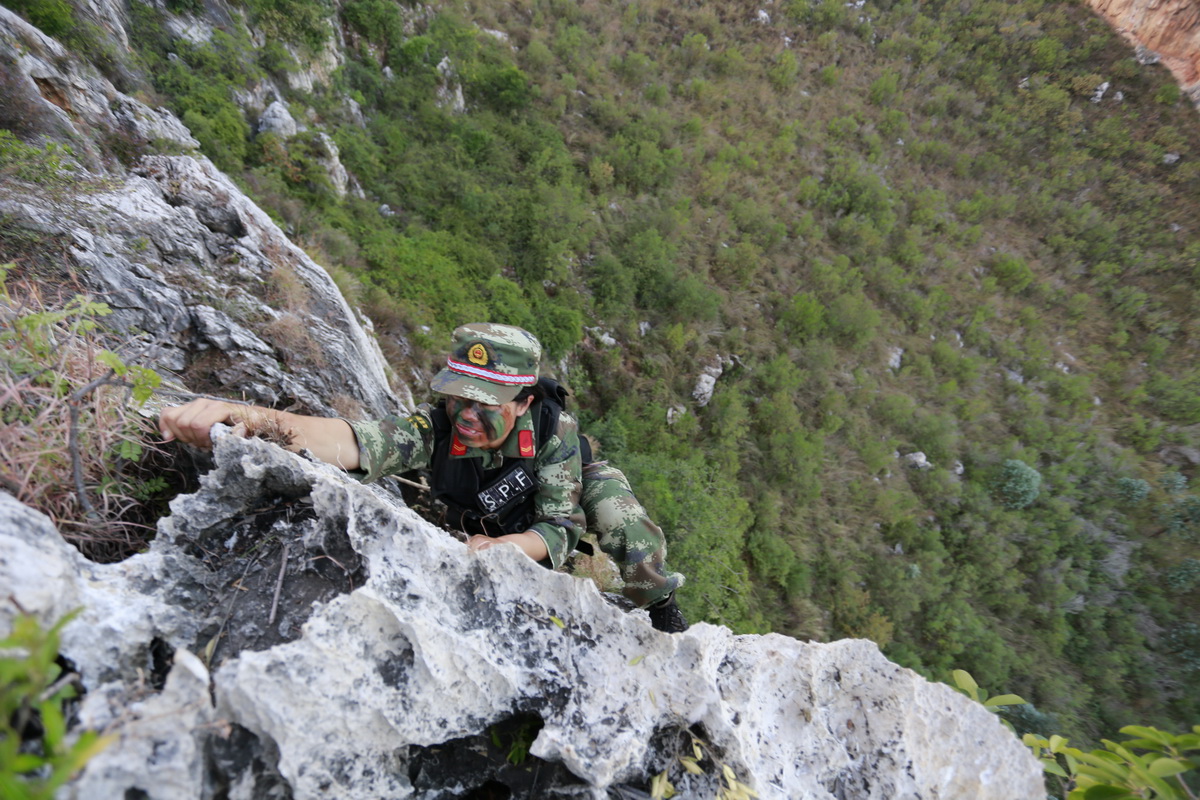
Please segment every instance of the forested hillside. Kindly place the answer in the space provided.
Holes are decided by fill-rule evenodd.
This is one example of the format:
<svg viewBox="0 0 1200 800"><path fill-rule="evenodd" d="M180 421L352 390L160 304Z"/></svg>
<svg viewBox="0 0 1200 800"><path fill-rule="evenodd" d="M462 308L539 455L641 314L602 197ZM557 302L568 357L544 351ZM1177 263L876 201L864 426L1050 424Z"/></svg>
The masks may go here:
<svg viewBox="0 0 1200 800"><path fill-rule="evenodd" d="M529 327L550 348L556 374L576 391L580 416L668 533L673 564L689 576L679 601L690 618L814 639L870 637L894 660L939 680L961 667L990 689L1028 698L1017 727L1095 740L1133 722L1178 728L1200 717L1200 498L1190 483L1200 459L1199 271L1200 119L1162 68L1142 65L1106 25L1080 4L1047 2L708 3L494 0L415 6L387 0L244 0L208 36L177 37L202 0L130 1L133 54L114 48L62 3L5 2L32 17L58 7L63 34L126 88L177 112L215 163L237 179L331 273L371 319L398 373L431 372L454 325L484 319ZM279 86L339 41L347 62L313 90L285 89L293 117L308 127L293 137L261 132L237 103L270 78ZM362 193L341 196L328 178L326 132ZM705 369L719 376L705 405L692 394ZM289 369L317 368L296 356Z"/></svg>

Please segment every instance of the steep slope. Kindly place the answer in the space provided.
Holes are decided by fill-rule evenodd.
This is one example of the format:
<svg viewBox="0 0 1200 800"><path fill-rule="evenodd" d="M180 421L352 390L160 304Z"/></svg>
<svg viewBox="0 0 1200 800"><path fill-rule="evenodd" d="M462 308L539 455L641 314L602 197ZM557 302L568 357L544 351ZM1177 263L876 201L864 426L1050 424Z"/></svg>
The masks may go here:
<svg viewBox="0 0 1200 800"><path fill-rule="evenodd" d="M683 636L660 635L644 618L610 606L590 581L546 571L507 547L476 555L405 508L396 494L260 441L223 435L195 493L176 496L145 550L113 564L95 564L65 543L48 519L0 492L0 636L8 635L18 609L48 626L75 608L83 611L63 631L61 655L86 690L74 725L113 736L61 796L179 798L439 797L508 787L515 797L603 797L612 785L641 797L656 774L701 797L742 782L766 797L1040 796L1040 769L1028 751L981 706L886 660L869 641L810 646L782 636L742 636L703 622ZM378 350L325 273L203 155L175 118L125 95L20 19L0 8L0 57L33 145L6 144L0 215L11 277L53 298L57 282L89 289L113 308L105 334L130 359L189 381L319 413L377 413L397 407ZM24 435L25 410L6 405L4 436ZM27 322L33 312L5 292L5 317ZM27 368L5 351L4 366L19 387L39 378L8 371ZM114 159L112 137L134 145ZM276 326L285 313L301 330Z"/></svg>
<svg viewBox="0 0 1200 800"><path fill-rule="evenodd" d="M1189 487L1200 461L1197 297L1199 156L1196 114L1162 66L1145 64L1096 16L1074 3L768 4L566 3L555 0L410 6L372 0L133 3L105 19L128 26L135 53L108 51L76 30L62 34L117 81L171 107L212 158L365 308L393 365L418 391L451 326L484 317L531 327L552 350L557 374L577 389L582 415L668 532L672 559L690 578L679 599L692 618L815 639L871 637L896 661L935 678L966 667L989 689L1016 691L1034 702L1017 722L1036 731L1099 739L1127 723L1192 724L1197 712L1200 653L1200 497ZM273 348L286 368L321 372L281 338ZM40 131L35 110L8 123L26 137ZM150 154L146 143L117 143L127 161Z"/></svg>

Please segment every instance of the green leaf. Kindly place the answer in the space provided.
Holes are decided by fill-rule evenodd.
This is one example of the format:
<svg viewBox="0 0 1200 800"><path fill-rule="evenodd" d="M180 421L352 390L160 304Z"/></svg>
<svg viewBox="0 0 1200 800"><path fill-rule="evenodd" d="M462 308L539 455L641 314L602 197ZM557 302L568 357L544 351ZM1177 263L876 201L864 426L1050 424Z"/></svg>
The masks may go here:
<svg viewBox="0 0 1200 800"><path fill-rule="evenodd" d="M1167 747L1173 745L1174 737L1155 728L1135 725L1129 725L1121 728L1119 732L1142 739L1147 739L1153 741L1162 746Z"/></svg>
<svg viewBox="0 0 1200 800"><path fill-rule="evenodd" d="M1068 739L1056 734L1051 736L1048 745L1051 752L1056 753L1060 752L1061 748L1067 743Z"/></svg>
<svg viewBox="0 0 1200 800"><path fill-rule="evenodd" d="M645 656L644 654L638 656L634 658L630 661L628 663L629 666L636 666L644 660Z"/></svg>
<svg viewBox="0 0 1200 800"><path fill-rule="evenodd" d="M1083 796L1088 800L1126 800L1126 798L1135 798L1127 789L1108 785L1095 785L1086 790Z"/></svg>
<svg viewBox="0 0 1200 800"><path fill-rule="evenodd" d="M1163 778L1178 774L1187 771L1190 767L1174 759L1165 757L1156 760L1149 765L1148 769L1151 774L1159 778Z"/></svg>
<svg viewBox="0 0 1200 800"><path fill-rule="evenodd" d="M565 629L566 626L563 620L555 616L550 616L549 618L551 622L561 629Z"/></svg>
<svg viewBox="0 0 1200 800"><path fill-rule="evenodd" d="M1082 754L1079 758L1080 762L1075 769L1076 775L1090 777L1098 783L1127 782L1129 777L1129 769L1122 765L1112 763L1102 759L1097 759L1093 762L1088 759L1089 754Z"/></svg>
<svg viewBox="0 0 1200 800"><path fill-rule="evenodd" d="M1013 705L1023 705L1027 702L1015 694L1005 694L990 698L983 704L987 707L993 707Z"/></svg>
<svg viewBox="0 0 1200 800"><path fill-rule="evenodd" d="M972 676L966 670L957 669L952 672L952 676L955 683L960 689L967 691L977 690L978 686Z"/></svg>
<svg viewBox="0 0 1200 800"><path fill-rule="evenodd" d="M45 742L48 751L56 753L65 736L66 726L59 704L55 701L51 700L40 704L41 720L44 732Z"/></svg>
<svg viewBox="0 0 1200 800"><path fill-rule="evenodd" d="M1044 772L1065 778L1069 777L1068 773L1053 759L1045 758L1040 760L1043 766Z"/></svg>
<svg viewBox="0 0 1200 800"><path fill-rule="evenodd" d="M17 754L8 767L13 774L21 774L33 771L38 769L46 763L44 759L36 755L30 754Z"/></svg>
<svg viewBox="0 0 1200 800"><path fill-rule="evenodd" d="M97 360L107 366L119 376L124 376L128 369L122 359L116 354L107 350L103 350L96 354Z"/></svg>

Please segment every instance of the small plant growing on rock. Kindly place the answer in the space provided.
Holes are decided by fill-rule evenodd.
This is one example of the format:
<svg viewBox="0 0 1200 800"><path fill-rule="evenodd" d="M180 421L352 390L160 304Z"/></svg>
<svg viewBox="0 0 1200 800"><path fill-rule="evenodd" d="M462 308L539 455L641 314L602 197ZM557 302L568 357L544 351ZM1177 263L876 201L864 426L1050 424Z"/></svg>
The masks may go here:
<svg viewBox="0 0 1200 800"><path fill-rule="evenodd" d="M14 619L12 632L0 644L0 705L0 795L10 800L49 800L91 757L105 748L111 740L93 731L85 731L73 742L67 742L64 703L76 695L78 674L65 674L57 662L60 630L74 615L73 611L45 632L33 616L21 614Z"/></svg>
<svg viewBox="0 0 1200 800"><path fill-rule="evenodd" d="M74 153L70 147L51 142L42 147L27 144L18 139L10 130L0 129L0 176L10 176L19 180L54 188L61 188L71 183L74 178Z"/></svg>
<svg viewBox="0 0 1200 800"><path fill-rule="evenodd" d="M7 279L12 265L0 266L0 451L0 484L18 499L51 517L65 536L91 557L106 560L118 559L143 547L147 520L144 503L168 488L164 475L143 465L157 451L148 444L148 426L132 409L148 400L161 380L148 368L128 364L118 355L101 347L96 339L98 320L110 313L110 308L81 294L59 301L45 299L31 283L22 281L11 287Z"/></svg>

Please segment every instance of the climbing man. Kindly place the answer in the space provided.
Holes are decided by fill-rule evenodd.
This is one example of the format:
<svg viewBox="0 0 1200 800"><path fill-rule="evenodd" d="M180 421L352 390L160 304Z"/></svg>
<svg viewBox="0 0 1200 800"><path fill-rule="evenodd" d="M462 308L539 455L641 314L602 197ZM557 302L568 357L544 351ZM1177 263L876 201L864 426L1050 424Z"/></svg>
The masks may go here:
<svg viewBox="0 0 1200 800"><path fill-rule="evenodd" d="M369 423L310 416L202 399L164 411L159 420L163 438L209 448L209 431L214 423L256 425L270 421L291 437L290 450L306 449L322 460L361 475L364 482L411 469L429 468L432 495L447 506L447 523L469 534L468 547L475 552L503 543L512 544L543 565L558 569L575 548L585 529L595 532L601 549L617 563L625 583L624 596L648 611L654 628L668 632L683 632L688 626L673 597L684 578L666 570L665 538L637 501L623 473L603 461L593 462L587 440L580 436L576 420L564 409L566 390L551 379L539 378L541 345L531 333L513 326L479 323L456 328L446 366L431 380L431 390L445 396L435 405L424 404L408 417L393 414Z"/></svg>

